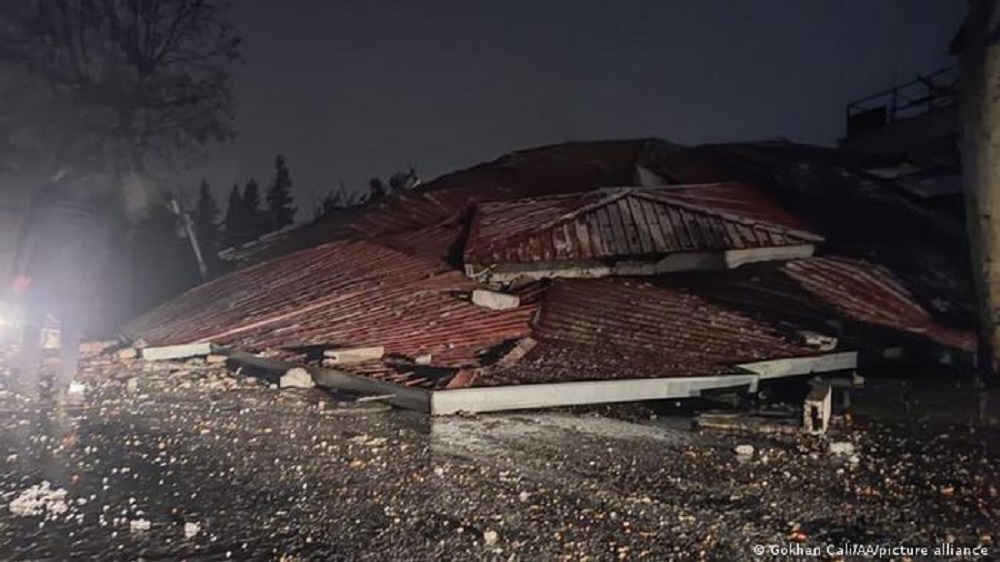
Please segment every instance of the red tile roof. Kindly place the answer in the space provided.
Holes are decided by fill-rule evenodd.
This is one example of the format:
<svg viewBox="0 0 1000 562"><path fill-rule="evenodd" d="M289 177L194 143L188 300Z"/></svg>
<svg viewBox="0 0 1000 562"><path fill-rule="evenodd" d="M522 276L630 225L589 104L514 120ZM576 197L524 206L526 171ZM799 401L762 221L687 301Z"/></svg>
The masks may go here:
<svg viewBox="0 0 1000 562"><path fill-rule="evenodd" d="M348 238L385 236L433 226L462 216L478 202L503 201L524 197L572 193L602 187L635 184L636 164L650 138L614 141L573 142L512 152L491 161L445 175L416 187L412 190L352 209L346 209L318 222L302 226L277 243L270 244L251 260L262 261L327 242Z"/></svg>
<svg viewBox="0 0 1000 562"><path fill-rule="evenodd" d="M552 382L572 380L683 376L715 374L732 371L735 364L760 360L817 354L815 350L796 343L774 326L725 305L698 295L684 288L653 284L645 279L606 278L593 280L588 279L554 280L548 291L533 336L539 343L521 362L511 368L492 373L486 378L489 383Z"/></svg>
<svg viewBox="0 0 1000 562"><path fill-rule="evenodd" d="M726 373L739 363L818 354L816 350L800 343L797 331L812 330L840 337L842 349L874 349L915 341L932 342L963 351L974 350L974 333L948 328L922 307L889 270L867 262L835 256L746 266L730 271L637 278L609 278L597 280L555 280L546 294L532 337L540 343L518 364L489 374L477 384L503 384L550 382L574 380L682 376ZM843 325L836 329L831 320Z"/></svg>
<svg viewBox="0 0 1000 562"><path fill-rule="evenodd" d="M788 321L807 321L815 328L831 330L829 321L836 320L847 324L843 330L862 347L885 347L887 342L907 335L965 351L974 350L975 340L972 331L955 328L921 302L907 287L905 281L886 268L867 261L843 257L828 256L778 263L753 264L722 275L693 275L673 278L675 283L683 283L707 298L757 315Z"/></svg>
<svg viewBox="0 0 1000 562"><path fill-rule="evenodd" d="M517 263L664 255L675 252L767 247L814 243L822 238L801 229L801 224L756 189L744 184L727 183L710 185L604 189L577 194L481 204L474 217L465 253L465 261L478 264Z"/></svg>
<svg viewBox="0 0 1000 562"><path fill-rule="evenodd" d="M530 299L517 309L504 311L485 310L468 302L468 293L479 285L440 262L411 256L379 244L361 241L347 241L328 244L235 272L197 288L141 317L126 328L126 333L157 346L206 340L249 350L319 346L385 346L387 353L412 357L430 352L435 366L454 367L478 364L478 354L508 340L529 335L528 321L536 308Z"/></svg>

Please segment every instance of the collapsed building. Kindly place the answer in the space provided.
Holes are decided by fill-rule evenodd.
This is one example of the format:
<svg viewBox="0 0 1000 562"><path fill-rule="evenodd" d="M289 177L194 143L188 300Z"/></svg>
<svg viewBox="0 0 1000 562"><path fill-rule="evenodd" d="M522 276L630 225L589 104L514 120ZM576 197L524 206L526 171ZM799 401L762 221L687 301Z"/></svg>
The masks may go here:
<svg viewBox="0 0 1000 562"><path fill-rule="evenodd" d="M388 395L389 402L438 414L695 396L711 388L751 388L769 378L849 371L889 358L907 357L921 362L960 364L972 361L976 330L962 218L925 204L885 171L906 165L894 156L865 156L841 150L780 142L740 143L688 147L654 139L570 143L519 151L228 252L226 258L242 262L238 270L193 289L125 326L125 336L154 347L200 344L310 365L318 382Z"/></svg>

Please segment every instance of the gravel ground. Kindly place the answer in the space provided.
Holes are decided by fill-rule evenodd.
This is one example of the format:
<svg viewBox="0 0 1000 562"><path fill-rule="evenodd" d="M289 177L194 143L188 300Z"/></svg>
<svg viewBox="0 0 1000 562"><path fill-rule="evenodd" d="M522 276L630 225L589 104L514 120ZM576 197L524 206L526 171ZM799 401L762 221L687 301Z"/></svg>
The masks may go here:
<svg viewBox="0 0 1000 562"><path fill-rule="evenodd" d="M8 560L450 560L780 559L774 555L754 556L753 545L812 548L845 543L988 548L986 556L948 556L933 559L995 559L1000 515L1000 431L941 423L913 425L860 418L824 439L797 435L743 436L691 431L676 420L632 421L599 413L531 413L434 419L415 413L341 401L318 390L281 391L197 362L156 367L98 361L81 377L88 388L83 402L59 409L30 409L6 396L0 403L0 557ZM853 451L830 454L830 441L849 444ZM753 446L752 455L736 455L739 445Z"/></svg>

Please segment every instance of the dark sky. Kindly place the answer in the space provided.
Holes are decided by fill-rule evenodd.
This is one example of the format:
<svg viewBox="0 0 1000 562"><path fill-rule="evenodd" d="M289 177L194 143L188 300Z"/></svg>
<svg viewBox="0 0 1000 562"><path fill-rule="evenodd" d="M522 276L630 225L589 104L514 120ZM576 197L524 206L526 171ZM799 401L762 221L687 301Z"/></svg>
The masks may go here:
<svg viewBox="0 0 1000 562"><path fill-rule="evenodd" d="M253 176L267 183L277 151L286 154L305 219L314 195L342 181L362 187L372 175L386 176L412 162L424 180L521 148L571 140L656 136L683 143L780 138L830 145L843 133L845 102L953 63L944 53L966 6L958 0L562 0L443 1L239 0L233 7L233 19L244 39L245 62L236 70L238 139L232 145L212 150L209 163L195 171L222 191Z"/></svg>

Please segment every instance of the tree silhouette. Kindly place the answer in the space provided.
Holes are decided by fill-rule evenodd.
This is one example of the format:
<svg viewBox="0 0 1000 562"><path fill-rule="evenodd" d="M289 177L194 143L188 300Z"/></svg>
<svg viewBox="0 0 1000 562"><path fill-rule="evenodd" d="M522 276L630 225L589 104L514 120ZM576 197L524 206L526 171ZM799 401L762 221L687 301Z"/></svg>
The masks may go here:
<svg viewBox="0 0 1000 562"><path fill-rule="evenodd" d="M245 186L243 192L241 209L243 214L243 231L241 235L244 241L252 240L256 238L266 230L266 219L261 208L261 199L259 186L255 179L251 178Z"/></svg>
<svg viewBox="0 0 1000 562"><path fill-rule="evenodd" d="M203 180L200 186L193 219L195 232L205 260L210 271L217 270L220 235L218 220L220 212L214 196L207 181Z"/></svg>
<svg viewBox="0 0 1000 562"><path fill-rule="evenodd" d="M225 218L224 217L225 244L230 246L242 243L242 234L245 230L245 220L246 214L244 210L243 198L238 184L234 184L231 189L228 200Z"/></svg>
<svg viewBox="0 0 1000 562"><path fill-rule="evenodd" d="M228 68L239 56L239 41L227 19L227 5L214 0L38 0L5 2L0 5L0 59L8 87L2 109L4 121L35 154L47 155L50 167L70 162L144 174L153 161L167 161L187 156L208 143L232 139L232 98Z"/></svg>
<svg viewBox="0 0 1000 562"><path fill-rule="evenodd" d="M284 157L280 154L276 156L275 167L275 177L267 193L267 206L272 229L280 229L292 224L297 210L293 203L291 192L292 181Z"/></svg>

